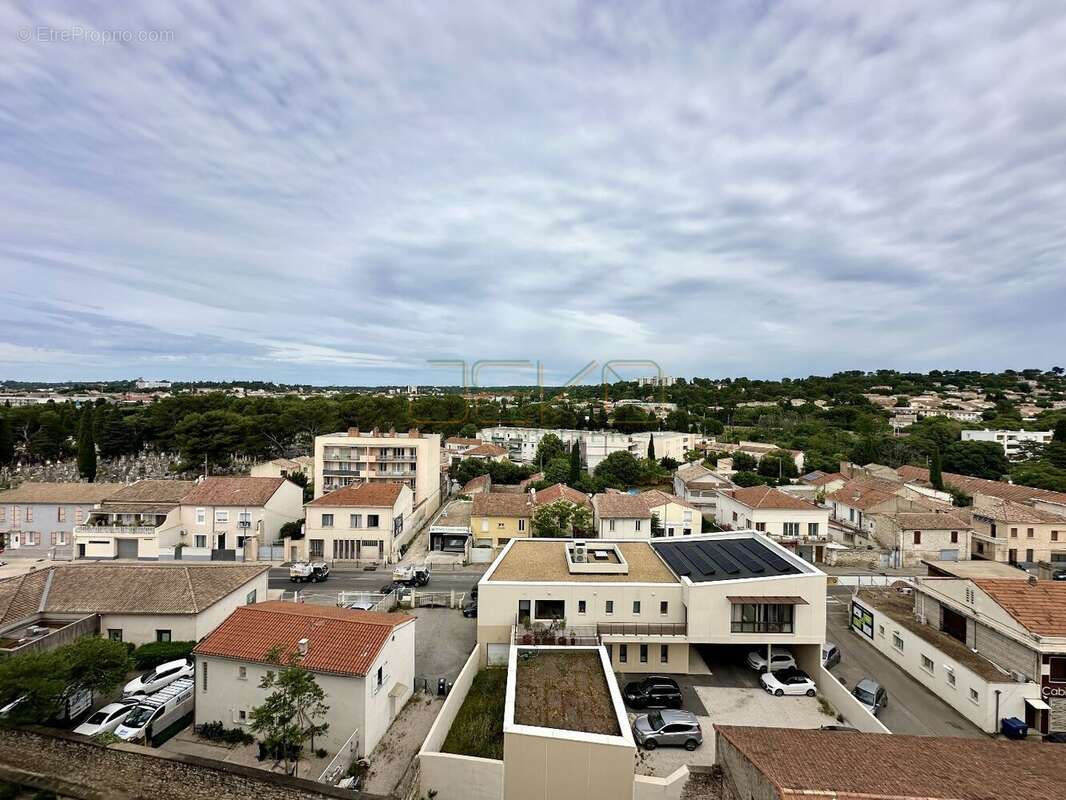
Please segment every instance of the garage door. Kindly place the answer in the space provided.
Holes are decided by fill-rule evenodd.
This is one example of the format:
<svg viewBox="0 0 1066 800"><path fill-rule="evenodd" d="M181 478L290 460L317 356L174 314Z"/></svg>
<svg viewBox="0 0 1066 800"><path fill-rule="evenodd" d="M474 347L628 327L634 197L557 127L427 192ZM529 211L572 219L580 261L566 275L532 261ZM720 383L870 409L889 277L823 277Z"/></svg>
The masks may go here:
<svg viewBox="0 0 1066 800"><path fill-rule="evenodd" d="M487 644L487 663L491 666L502 666L507 665L509 658L509 645L505 644Z"/></svg>
<svg viewBox="0 0 1066 800"><path fill-rule="evenodd" d="M135 539L117 539L117 557L124 559L136 559L138 556L138 548L139 542Z"/></svg>
<svg viewBox="0 0 1066 800"><path fill-rule="evenodd" d="M1062 698L1052 698L1049 700L1050 710L1050 731L1066 731L1066 699Z"/></svg>

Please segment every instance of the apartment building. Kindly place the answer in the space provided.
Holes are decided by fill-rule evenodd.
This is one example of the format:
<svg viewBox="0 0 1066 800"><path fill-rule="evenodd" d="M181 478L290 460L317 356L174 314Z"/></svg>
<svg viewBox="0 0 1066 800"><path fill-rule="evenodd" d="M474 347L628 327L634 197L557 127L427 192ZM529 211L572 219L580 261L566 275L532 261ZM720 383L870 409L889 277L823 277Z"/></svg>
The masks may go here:
<svg viewBox="0 0 1066 800"><path fill-rule="evenodd" d="M799 538L804 537L814 539L827 535L829 513L827 509L769 486L764 485L720 491L717 512L717 525L725 530L750 529L778 538Z"/></svg>
<svg viewBox="0 0 1066 800"><path fill-rule="evenodd" d="M481 663L502 663L513 636L520 643L555 625L560 637L605 645L613 669L620 672L654 672L687 673L699 657L692 644L735 644L756 648L786 645L815 672L825 631L825 574L767 538L751 532L650 540L514 539L506 546L479 582L478 644Z"/></svg>
<svg viewBox="0 0 1066 800"><path fill-rule="evenodd" d="M1008 459L1017 460L1023 457L1023 446L1026 442L1042 445L1051 442L1053 437L1053 431L1036 431L992 429L985 429L981 430L961 430L961 441L994 442L1001 445Z"/></svg>
<svg viewBox="0 0 1066 800"><path fill-rule="evenodd" d="M972 509L973 538L972 557L1035 567L1036 562L1044 561L1066 566L1066 516L1024 504L1005 500L987 501Z"/></svg>
<svg viewBox="0 0 1066 800"><path fill-rule="evenodd" d="M318 436L315 440L315 498L340 488L361 483L399 482L407 485L414 493L413 524L419 524L439 507L442 495L441 438L439 434L425 434L415 430L400 432L361 431L351 427L348 431Z"/></svg>
<svg viewBox="0 0 1066 800"><path fill-rule="evenodd" d="M305 505L305 536L301 540L285 542L289 559L329 559L339 561L377 562L391 564L400 559L400 546L415 531L408 526L413 510L413 492L407 484L394 482L374 482L352 485L326 494Z"/></svg>
<svg viewBox="0 0 1066 800"><path fill-rule="evenodd" d="M0 544L9 556L68 559L72 557L74 527L84 522L92 509L109 496L123 488L123 484L107 483L64 483L24 482L15 488L0 492Z"/></svg>
<svg viewBox="0 0 1066 800"><path fill-rule="evenodd" d="M628 452L638 458L646 457L649 443L653 437L656 458L670 457L678 461L683 461L685 453L695 448L698 437L694 434L669 431L660 431L629 434L607 431L595 431L564 429L546 429L497 426L483 429L478 433L481 441L504 447L512 461L530 463L535 461L537 448L542 438L549 433L558 436L568 449L578 441L584 467L591 471L610 454L616 452Z"/></svg>

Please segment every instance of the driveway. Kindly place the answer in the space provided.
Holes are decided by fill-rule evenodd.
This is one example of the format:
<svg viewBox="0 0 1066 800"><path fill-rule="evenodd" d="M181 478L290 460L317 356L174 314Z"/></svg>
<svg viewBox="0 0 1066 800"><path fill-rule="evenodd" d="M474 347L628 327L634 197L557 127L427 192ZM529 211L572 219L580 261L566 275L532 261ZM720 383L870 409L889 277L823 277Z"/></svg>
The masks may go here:
<svg viewBox="0 0 1066 800"><path fill-rule="evenodd" d="M415 667L416 683L421 684L422 679L427 680L430 692L435 692L437 680L443 676L450 682L454 681L469 657L476 643L476 619L463 617L459 609L435 608L418 608L403 611L417 616L415 643Z"/></svg>
<svg viewBox="0 0 1066 800"><path fill-rule="evenodd" d="M833 674L851 688L864 677L874 678L885 687L889 695L889 704L877 718L894 733L924 736L945 736L982 738L986 735L953 708L925 688L850 629L850 589L843 587L829 587L827 599L827 640L834 642L841 651L841 663L832 669Z"/></svg>

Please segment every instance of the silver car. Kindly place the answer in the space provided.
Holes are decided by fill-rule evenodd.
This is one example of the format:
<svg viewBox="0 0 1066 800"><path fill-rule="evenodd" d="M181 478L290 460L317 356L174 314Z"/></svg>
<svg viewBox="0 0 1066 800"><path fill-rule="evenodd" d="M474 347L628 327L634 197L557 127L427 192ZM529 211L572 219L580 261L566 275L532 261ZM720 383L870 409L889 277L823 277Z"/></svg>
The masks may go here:
<svg viewBox="0 0 1066 800"><path fill-rule="evenodd" d="M637 716L633 722L632 728L636 743L651 751L660 745L669 746L683 746L690 751L694 750L703 743L702 730L696 717L693 713L681 710L663 710Z"/></svg>
<svg viewBox="0 0 1066 800"><path fill-rule="evenodd" d="M830 669L840 663L841 655L838 646L830 641L823 643L821 652L822 658L822 664L826 669Z"/></svg>
<svg viewBox="0 0 1066 800"><path fill-rule="evenodd" d="M872 714L876 717L888 704L888 693L880 684L870 678L864 678L857 683L852 693L855 698Z"/></svg>

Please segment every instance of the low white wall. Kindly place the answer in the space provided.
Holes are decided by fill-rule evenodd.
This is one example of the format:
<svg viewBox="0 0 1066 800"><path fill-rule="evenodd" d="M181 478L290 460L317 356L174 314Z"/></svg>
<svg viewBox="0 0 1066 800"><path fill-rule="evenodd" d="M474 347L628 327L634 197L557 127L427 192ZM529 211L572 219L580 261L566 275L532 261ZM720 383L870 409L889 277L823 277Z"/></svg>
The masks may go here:
<svg viewBox="0 0 1066 800"><path fill-rule="evenodd" d="M503 796L504 762L495 760L435 752L423 752L419 754L420 770L420 796L434 796L438 800L501 800Z"/></svg>
<svg viewBox="0 0 1066 800"><path fill-rule="evenodd" d="M823 667L819 667L817 672L813 673L821 695L844 717L847 724L865 733L877 733L890 734L891 732L854 697L848 688L842 684L827 670Z"/></svg>
<svg viewBox="0 0 1066 800"><path fill-rule="evenodd" d="M638 775L634 775L633 800L680 800L682 790L689 777L689 771L686 766L682 766L666 778Z"/></svg>

